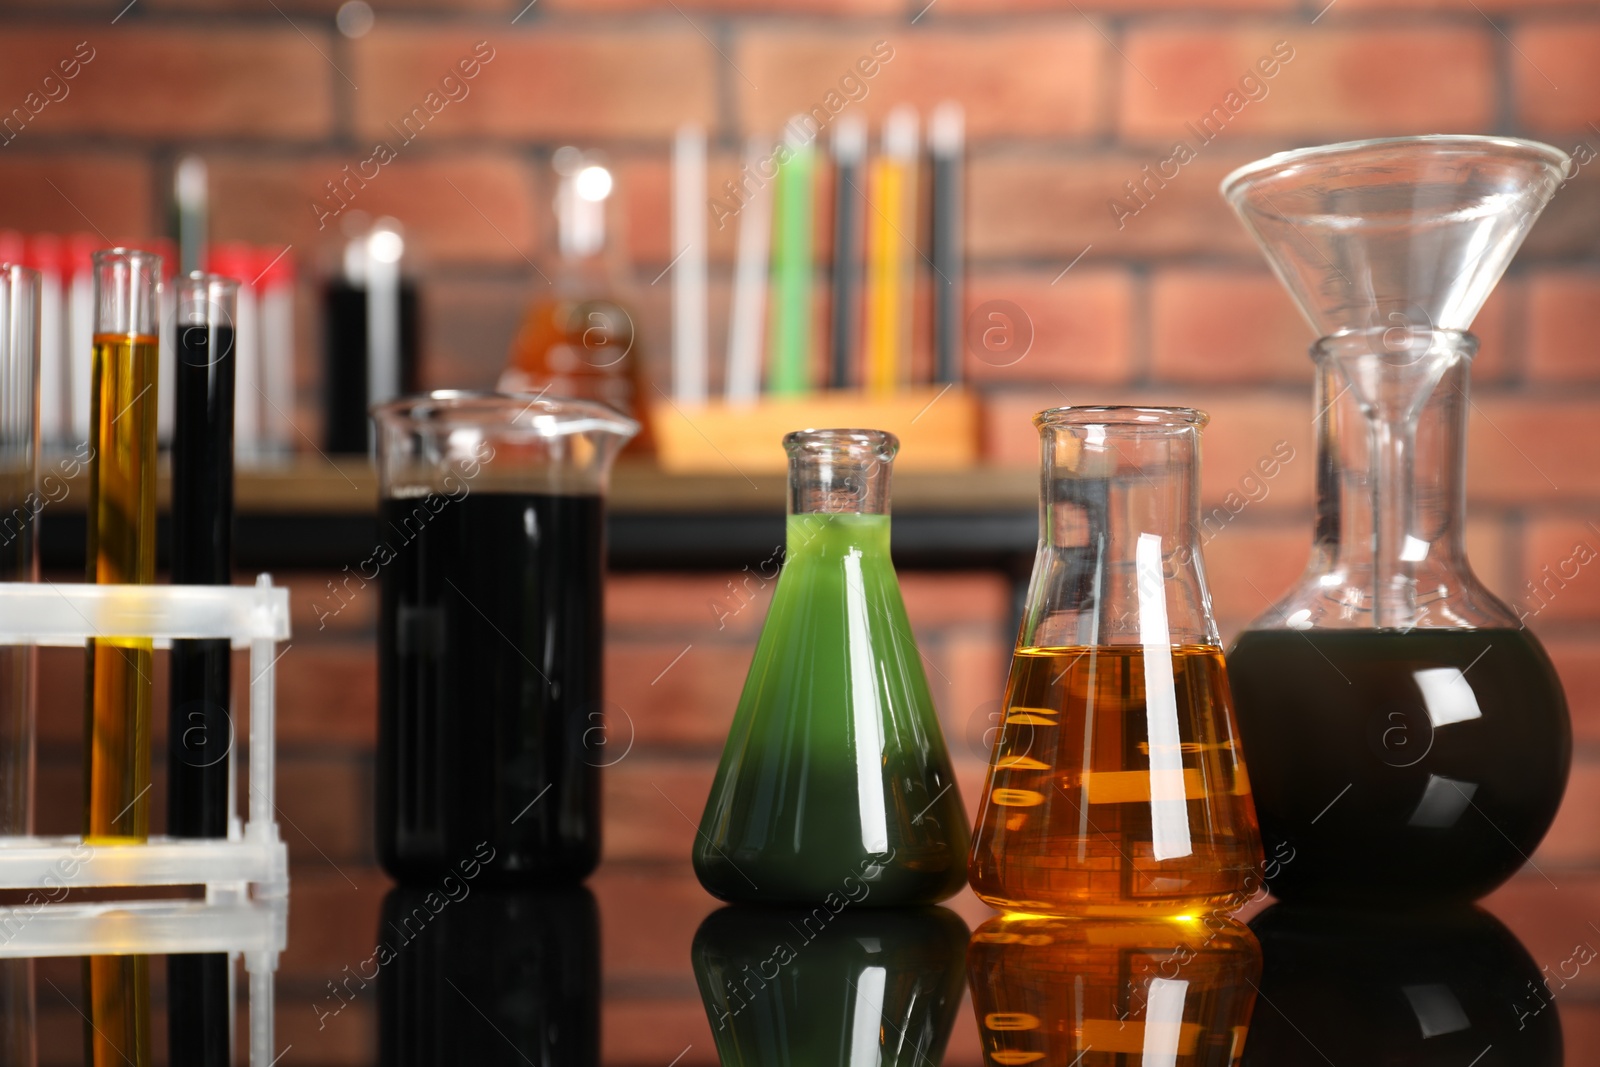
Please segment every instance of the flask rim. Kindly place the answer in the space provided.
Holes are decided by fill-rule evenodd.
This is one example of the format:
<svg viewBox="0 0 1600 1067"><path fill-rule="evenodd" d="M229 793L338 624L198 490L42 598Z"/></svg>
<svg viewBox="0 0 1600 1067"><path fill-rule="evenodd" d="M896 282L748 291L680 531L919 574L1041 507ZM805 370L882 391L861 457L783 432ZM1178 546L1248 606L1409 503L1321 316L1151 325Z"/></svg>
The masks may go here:
<svg viewBox="0 0 1600 1067"><path fill-rule="evenodd" d="M410 395L372 405L368 413L377 424L417 424L439 427L472 426L497 428L552 438L596 431L609 432L625 438L634 437L641 424L601 402L569 398L548 398L536 393L507 393L483 390L436 390L425 393Z"/></svg>
<svg viewBox="0 0 1600 1067"><path fill-rule="evenodd" d="M862 459L892 460L898 452L900 444L897 436L887 431L868 428L808 428L787 433L783 439L783 446L791 459L806 456L841 456Z"/></svg>
<svg viewBox="0 0 1600 1067"><path fill-rule="evenodd" d="M1210 415L1204 411L1188 407L1124 405L1070 405L1043 410L1033 417L1034 424L1040 429L1068 426L1124 426L1145 429L1169 430L1202 429L1209 423Z"/></svg>
<svg viewBox="0 0 1600 1067"><path fill-rule="evenodd" d="M1313 361L1320 364L1323 360L1367 356L1386 358L1406 357L1417 358L1432 352L1447 351L1460 359L1471 360L1478 353L1480 341L1471 331L1406 325L1385 327L1381 326L1344 330L1319 338L1310 345L1309 353Z"/></svg>

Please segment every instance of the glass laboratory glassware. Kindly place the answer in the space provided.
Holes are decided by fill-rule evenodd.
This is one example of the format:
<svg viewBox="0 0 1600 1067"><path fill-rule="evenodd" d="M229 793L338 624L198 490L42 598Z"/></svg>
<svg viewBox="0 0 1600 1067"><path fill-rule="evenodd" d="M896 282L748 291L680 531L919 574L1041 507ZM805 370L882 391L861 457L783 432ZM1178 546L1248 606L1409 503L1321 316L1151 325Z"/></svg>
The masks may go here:
<svg viewBox="0 0 1600 1067"><path fill-rule="evenodd" d="M1478 898L1508 878L1534 852L1560 805L1570 762L1570 725L1562 689L1547 656L1519 616L1482 586L1467 560L1463 543L1468 372L1477 341L1465 331L1565 172L1566 154L1541 144L1486 137L1419 137L1329 146L1270 157L1232 173L1222 189L1322 339L1314 345L1317 512L1311 559L1303 578L1239 637L1227 656L1265 844L1296 855L1267 880L1280 900L1407 905Z"/></svg>
<svg viewBox="0 0 1600 1067"><path fill-rule="evenodd" d="M0 582L30 582L38 579L37 513L44 506L38 490L41 275L37 271L0 262ZM0 835L26 835L32 832L32 798L34 782L36 654L33 646L0 646ZM0 1062L31 1063L36 1045L32 963L26 959L0 959Z"/></svg>
<svg viewBox="0 0 1600 1067"><path fill-rule="evenodd" d="M607 761L601 691L603 499L613 458L638 426L601 403L482 393L436 392L375 407L380 481L380 539L371 557L357 565L318 609L319 618L366 594L365 585L381 573L377 835L381 862L401 884L438 880L466 861L480 862L487 883L537 884L581 881L599 861L599 770Z"/></svg>
<svg viewBox="0 0 1600 1067"><path fill-rule="evenodd" d="M975 931L968 952L969 981L985 1062L997 1064L1071 1064L1075 1067L1119 1067L1124 1064L1220 1067L1235 1063L1245 1043L1262 966L1261 950L1248 927L1219 915L1163 920L1090 920L1016 915L991 918Z"/></svg>
<svg viewBox="0 0 1600 1067"><path fill-rule="evenodd" d="M1408 1067L1456 1067L1477 1060L1476 1067L1559 1067L1564 1062L1562 1028L1555 1000L1594 954L1600 939L1587 929L1577 935L1581 941L1542 969L1511 931L1493 916L1471 905L1402 913L1362 912L1278 904L1253 917L1250 924L1264 955L1258 991L1267 1007L1256 1013L1240 1067L1281 1067L1285 1064L1404 1064Z"/></svg>
<svg viewBox="0 0 1600 1067"><path fill-rule="evenodd" d="M601 1019L600 919L594 896L582 886L532 891L479 886L461 867L437 886L396 888L386 896L372 956L353 965L313 1005L320 1022L367 996L363 976L377 980L379 1067L523 1067L527 1064L600 1067Z"/></svg>
<svg viewBox="0 0 1600 1067"><path fill-rule="evenodd" d="M93 253L94 317L90 403L91 446L87 530L87 580L92 583L149 584L154 581L156 546L157 369L162 259L152 253L120 247ZM90 640L86 659L85 840L92 844L143 843L149 835L153 685L153 642L147 637L110 635Z"/></svg>
<svg viewBox="0 0 1600 1067"><path fill-rule="evenodd" d="M40 353L40 274L20 266L0 264L0 581L26 582L38 579L37 515L43 504L38 492L38 372ZM21 835L31 833L34 754L36 654L32 646L0 646L0 834Z"/></svg>
<svg viewBox="0 0 1600 1067"><path fill-rule="evenodd" d="M1236 736L1230 693L1200 558L1198 476L1199 436L1208 416L1191 408L1065 407L1042 412L1033 419L1041 435L1041 537L974 836L969 871L976 895L1002 910L1101 916L1163 915L1241 903L1262 853Z"/></svg>
<svg viewBox="0 0 1600 1067"><path fill-rule="evenodd" d="M969 931L961 918L947 908L857 909L847 897L836 907L800 909L733 906L715 911L702 922L693 941L692 962L722 1067L770 1067L781 1064L872 1064L881 1067L920 1067L940 1063L962 1000L962 962Z"/></svg>
<svg viewBox="0 0 1600 1067"><path fill-rule="evenodd" d="M630 446L631 453L650 449L649 428L644 412L648 384L634 320L621 299L627 274L608 214L613 201L614 175L599 155L566 145L552 155L555 178L554 217L559 255L552 280L541 280L512 346L497 388L509 392L536 392L602 401L641 422L642 431Z"/></svg>
<svg viewBox="0 0 1600 1067"><path fill-rule="evenodd" d="M955 894L965 882L966 816L890 558L889 482L898 439L880 430L825 429L792 432L783 439L790 461L787 554L696 838L692 860L700 882L713 895L733 902L820 903L835 898L857 879L866 885L865 905L882 906L930 903Z"/></svg>

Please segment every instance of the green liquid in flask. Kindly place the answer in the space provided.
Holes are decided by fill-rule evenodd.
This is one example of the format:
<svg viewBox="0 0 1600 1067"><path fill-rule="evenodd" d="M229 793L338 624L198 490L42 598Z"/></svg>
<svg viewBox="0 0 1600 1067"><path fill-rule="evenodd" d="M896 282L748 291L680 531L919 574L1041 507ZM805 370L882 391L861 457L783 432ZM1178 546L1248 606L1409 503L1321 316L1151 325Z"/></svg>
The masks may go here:
<svg viewBox="0 0 1600 1067"><path fill-rule="evenodd" d="M706 890L727 901L821 903L834 896L842 907L929 903L946 898L965 885L968 824L889 555L888 515L805 513L788 519L788 557L758 644L696 841L693 866Z"/></svg>

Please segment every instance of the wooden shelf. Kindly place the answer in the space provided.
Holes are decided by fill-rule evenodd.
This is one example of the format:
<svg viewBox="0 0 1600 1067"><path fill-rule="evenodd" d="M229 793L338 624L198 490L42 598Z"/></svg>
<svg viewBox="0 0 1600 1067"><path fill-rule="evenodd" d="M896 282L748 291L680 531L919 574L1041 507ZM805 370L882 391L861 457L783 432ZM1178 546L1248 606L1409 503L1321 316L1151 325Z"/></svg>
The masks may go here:
<svg viewBox="0 0 1600 1067"><path fill-rule="evenodd" d="M665 473L647 461L622 461L615 467L608 507L613 514L782 514L785 506L786 477L778 473L677 475ZM268 465L241 467L236 474L235 507L241 515L373 515L378 497L376 473L365 458L342 457L334 461L313 457ZM961 512L1030 511L1037 506L1038 476L1034 470L1015 468L975 468L949 472L896 472L892 489L895 512ZM79 474L65 497L47 508L81 513L87 493L87 474ZM158 487L159 506L165 510L169 497L168 471L163 466Z"/></svg>

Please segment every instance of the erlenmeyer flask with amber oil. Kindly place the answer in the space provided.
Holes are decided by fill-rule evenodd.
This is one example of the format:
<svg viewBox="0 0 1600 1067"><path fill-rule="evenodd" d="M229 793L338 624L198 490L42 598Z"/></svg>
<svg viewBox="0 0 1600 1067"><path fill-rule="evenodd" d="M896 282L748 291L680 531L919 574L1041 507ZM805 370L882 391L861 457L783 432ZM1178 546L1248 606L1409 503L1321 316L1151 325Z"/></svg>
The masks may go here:
<svg viewBox="0 0 1600 1067"><path fill-rule="evenodd" d="M722 899L738 902L889 906L930 903L949 897L963 886L969 828L889 555L889 467L899 444L894 435L876 430L806 430L784 437L790 460L787 554L696 838L692 863L704 888Z"/></svg>
<svg viewBox="0 0 1600 1067"><path fill-rule="evenodd" d="M1242 904L1262 855L1248 781L1241 759L1223 656L1204 581L1198 536L1198 438L1208 416L1181 408L1067 407L1042 412L1034 420L1041 434L1041 537L974 837L969 873L976 895L1002 910L1093 916L1170 915Z"/></svg>

